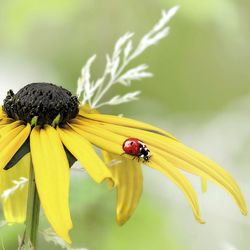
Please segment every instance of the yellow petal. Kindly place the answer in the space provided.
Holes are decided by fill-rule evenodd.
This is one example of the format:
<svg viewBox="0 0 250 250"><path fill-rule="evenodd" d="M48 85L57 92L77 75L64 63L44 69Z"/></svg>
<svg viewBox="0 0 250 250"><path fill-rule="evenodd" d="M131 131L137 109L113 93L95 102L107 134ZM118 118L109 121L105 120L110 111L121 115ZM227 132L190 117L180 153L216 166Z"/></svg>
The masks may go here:
<svg viewBox="0 0 250 250"><path fill-rule="evenodd" d="M104 157L105 161L110 168L116 183L117 183L117 206L116 210L117 218L117 223L121 225L125 223L131 216L137 206L142 192L143 182L143 177L141 168L141 164L134 160L130 160L115 154L104 152Z"/></svg>
<svg viewBox="0 0 250 250"><path fill-rule="evenodd" d="M185 176L169 162L165 160L162 156L158 155L155 153L152 157L150 162L145 163L148 165L162 172L166 175L180 187L183 191L189 200L192 206L195 217L200 223L204 223L200 217L199 207L198 204L195 192L194 192L193 188ZM103 149L110 152L117 154L121 151L122 143L126 137L116 134L110 131L104 129L100 126L96 127L92 124L85 123L85 125L81 130L81 125L77 124L77 121L74 121L74 124L69 125L79 133L80 133L90 141L94 144ZM126 157L131 159L131 157L127 155L123 155ZM154 154L154 147L152 151ZM125 129L123 127L123 132Z"/></svg>
<svg viewBox="0 0 250 250"><path fill-rule="evenodd" d="M84 112L80 110L79 114L81 114L77 117L81 118L81 116L89 119L106 123L121 125L125 127L129 127L136 128L143 130L152 132L154 133L163 135L173 139L176 140L176 138L171 134L162 129L156 127L142 122L127 118L118 116L107 115L99 114L87 114Z"/></svg>
<svg viewBox="0 0 250 250"><path fill-rule="evenodd" d="M140 138L141 140L145 142L150 150L154 148L156 152L160 154L175 166L193 174L198 175L202 177L212 181L224 188L233 198L236 202L240 209L243 215L247 215L247 209L245 201L243 196L238 185L232 176L226 171L214 162L208 159L204 156L179 142L157 134L132 128L125 128L125 127L107 124L102 124L98 123L100 124L96 124L96 130L103 128L107 129L113 132L123 136Z"/></svg>
<svg viewBox="0 0 250 250"><path fill-rule="evenodd" d="M96 109L92 109L89 104L86 104L80 107L80 113L85 114L98 114L99 113Z"/></svg>
<svg viewBox="0 0 250 250"><path fill-rule="evenodd" d="M0 121L2 118L6 118L7 116L5 112L3 110L2 106L0 106Z"/></svg>
<svg viewBox="0 0 250 250"><path fill-rule="evenodd" d="M112 179L112 175L110 171L105 165L104 163L99 157L93 148L93 147L89 141L88 141L82 136L76 132L71 128L68 126L64 127L66 128L57 128L63 143L76 159L80 161L80 162L84 168L93 179L98 183L102 182L104 179L108 178Z"/></svg>
<svg viewBox="0 0 250 250"><path fill-rule="evenodd" d="M6 171L2 171L0 174L0 185L1 199L5 220L9 223L24 223L26 218L27 199L28 193L28 183L30 164L30 154L27 154L12 168ZM12 181L21 181L20 178L24 178L23 180L24 185L20 188L14 189L15 185ZM13 189L13 191L5 198L2 196L4 191ZM25 183L25 179L28 181Z"/></svg>
<svg viewBox="0 0 250 250"><path fill-rule="evenodd" d="M97 135L101 141L102 140L109 141L112 137L112 140L111 141L116 143L119 145L120 145L118 154L124 153L123 152L122 146L125 139L127 139L126 137L118 134L111 131L102 129L101 127L99 128L96 127L95 124L87 122L87 123L80 120L75 119L75 120L70 123L72 124L69 124L73 129L79 133L80 133L85 136L86 135L87 137L87 133L91 133Z"/></svg>
<svg viewBox="0 0 250 250"><path fill-rule="evenodd" d="M203 177L201 177L201 188L203 193L206 193L207 191L207 179Z"/></svg>
<svg viewBox="0 0 250 250"><path fill-rule="evenodd" d="M35 178L39 195L44 212L48 220L56 233L68 243L72 243L69 236L69 231L72 227L72 225L69 208L69 180L70 176L69 169L68 160L58 133L53 127L47 125L43 128L35 127L32 131L30 138L31 154L34 168Z"/></svg>
<svg viewBox="0 0 250 250"><path fill-rule="evenodd" d="M13 130L21 125L22 125L25 123L21 121L15 121L13 122L7 123L3 125L0 126L0 136L2 137L6 134Z"/></svg>
<svg viewBox="0 0 250 250"><path fill-rule="evenodd" d="M4 127L4 125L9 124L14 122L15 121L11 118L7 118L9 117L2 116L0 119L0 129Z"/></svg>
<svg viewBox="0 0 250 250"><path fill-rule="evenodd" d="M204 223L204 222L201 217L200 213L199 206L196 194L191 184L185 176L177 169L170 163L165 160L165 159L158 155L155 155L150 162L147 163L149 166L161 172L174 182L182 191L184 193L188 200L191 205L194 215L196 219L199 223Z"/></svg>
<svg viewBox="0 0 250 250"><path fill-rule="evenodd" d="M30 133L31 128L29 124L25 125L20 125L13 129L8 132L1 137L0 138L0 171L3 169L15 154L27 139Z"/></svg>
<svg viewBox="0 0 250 250"><path fill-rule="evenodd" d="M7 124L13 122L14 122L14 120L10 118L8 118L8 117L4 111L3 112L3 108L4 107L0 106L0 128L1 130L1 126L5 124Z"/></svg>

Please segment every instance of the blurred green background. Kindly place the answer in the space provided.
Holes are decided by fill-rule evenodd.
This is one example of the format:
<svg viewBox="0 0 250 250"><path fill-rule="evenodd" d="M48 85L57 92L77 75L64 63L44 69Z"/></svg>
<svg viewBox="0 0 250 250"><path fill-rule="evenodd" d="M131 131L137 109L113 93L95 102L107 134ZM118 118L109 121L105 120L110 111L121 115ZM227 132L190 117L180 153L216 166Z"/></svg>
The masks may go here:
<svg viewBox="0 0 250 250"><path fill-rule="evenodd" d="M122 114L155 124L171 131L185 143L206 154L230 171L236 177L248 201L250 193L249 174L250 156L250 51L249 47L250 41L249 17L250 2L246 0L212 0L208 1L188 0L146 0L128 1L114 0L107 1L87 0L45 0L41 1L23 0L0 0L0 96L2 100L10 87L15 90L28 83L41 81L61 84L75 92L77 80L82 66L91 55L96 53L98 57L94 69L93 76L97 76L103 69L106 53L111 53L116 40L127 31L135 31L137 40L148 31L159 19L161 10L179 4L181 8L170 24L171 34L156 46L147 50L135 63L147 63L156 77L140 82L134 82L130 90L139 89L143 91L139 101L117 106L104 107L101 112L113 114ZM197 225L185 199L176 187L159 174L145 168L144 194L134 215L126 225L119 227L115 222L115 193L109 192L105 185L97 186L84 172L72 171L71 190L71 209L74 225L72 233L73 243L72 247L93 250L169 250L239 250L247 250L250 246L250 219L242 217L228 195L218 188L210 184L207 194L201 196L199 180L191 177L199 195L204 218L208 222L204 225ZM0 239L7 250L17 249L17 236L22 234L23 226L5 226L0 229ZM39 249L62 249L45 241L42 232L49 226L42 214L39 241ZM122 87L115 90L116 94L125 91Z"/></svg>

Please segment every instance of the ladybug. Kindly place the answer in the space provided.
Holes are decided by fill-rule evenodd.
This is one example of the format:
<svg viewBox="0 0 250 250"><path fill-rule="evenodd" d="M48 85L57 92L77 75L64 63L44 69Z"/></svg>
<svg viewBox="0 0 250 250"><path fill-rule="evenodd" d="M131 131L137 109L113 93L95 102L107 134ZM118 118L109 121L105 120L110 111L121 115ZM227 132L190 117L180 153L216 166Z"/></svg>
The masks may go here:
<svg viewBox="0 0 250 250"><path fill-rule="evenodd" d="M134 157L138 157L138 162L140 158L143 158L144 161L149 161L150 157L151 157L150 152L150 151L147 147L145 143L140 140L136 138L129 138L125 140L122 147L124 151L124 154L128 154L134 156Z"/></svg>

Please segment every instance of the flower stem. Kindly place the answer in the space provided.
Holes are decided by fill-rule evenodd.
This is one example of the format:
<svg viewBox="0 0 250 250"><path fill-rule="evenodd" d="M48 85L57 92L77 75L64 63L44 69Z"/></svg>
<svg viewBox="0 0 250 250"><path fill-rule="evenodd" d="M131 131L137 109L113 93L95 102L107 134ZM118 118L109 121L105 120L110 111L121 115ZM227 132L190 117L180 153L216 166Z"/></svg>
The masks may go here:
<svg viewBox="0 0 250 250"><path fill-rule="evenodd" d="M27 205L26 224L26 226L24 238L24 242L25 250L33 249L35 250L36 248L36 244L38 228L39 223L40 203L35 181L34 171L32 163L31 164L30 172L29 185L28 201Z"/></svg>

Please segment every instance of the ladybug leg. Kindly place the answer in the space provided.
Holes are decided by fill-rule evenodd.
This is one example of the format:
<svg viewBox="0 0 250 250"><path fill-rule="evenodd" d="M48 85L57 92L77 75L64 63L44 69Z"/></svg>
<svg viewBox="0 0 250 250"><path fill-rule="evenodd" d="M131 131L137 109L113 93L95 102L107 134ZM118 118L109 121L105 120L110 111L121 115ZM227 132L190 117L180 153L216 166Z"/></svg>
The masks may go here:
<svg viewBox="0 0 250 250"><path fill-rule="evenodd" d="M122 156L126 154L127 153L124 153L120 154L120 156Z"/></svg>

